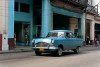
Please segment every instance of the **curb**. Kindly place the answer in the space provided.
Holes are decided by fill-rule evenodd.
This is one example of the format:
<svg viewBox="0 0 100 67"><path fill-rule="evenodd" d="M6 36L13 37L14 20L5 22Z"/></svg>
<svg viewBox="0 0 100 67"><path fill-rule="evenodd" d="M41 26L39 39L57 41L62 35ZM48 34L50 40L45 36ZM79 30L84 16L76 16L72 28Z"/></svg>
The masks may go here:
<svg viewBox="0 0 100 67"><path fill-rule="evenodd" d="M87 47L85 48L90 47L94 47L96 46L94 45L85 45L81 47ZM98 45L95 47L100 47L100 45Z"/></svg>
<svg viewBox="0 0 100 67"><path fill-rule="evenodd" d="M26 50L22 49L24 50L18 50L20 51L15 50L11 51L6 51L2 52L1 50L0 54L2 54L13 53L17 53L28 52L33 52L33 50Z"/></svg>

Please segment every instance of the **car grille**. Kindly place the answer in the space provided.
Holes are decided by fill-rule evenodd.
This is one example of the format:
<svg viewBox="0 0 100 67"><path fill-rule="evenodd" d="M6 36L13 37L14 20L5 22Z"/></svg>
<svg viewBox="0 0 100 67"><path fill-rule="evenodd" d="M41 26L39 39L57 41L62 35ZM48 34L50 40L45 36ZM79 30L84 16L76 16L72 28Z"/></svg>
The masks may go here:
<svg viewBox="0 0 100 67"><path fill-rule="evenodd" d="M48 47L49 45L49 44L44 42L40 42L36 44L36 47Z"/></svg>

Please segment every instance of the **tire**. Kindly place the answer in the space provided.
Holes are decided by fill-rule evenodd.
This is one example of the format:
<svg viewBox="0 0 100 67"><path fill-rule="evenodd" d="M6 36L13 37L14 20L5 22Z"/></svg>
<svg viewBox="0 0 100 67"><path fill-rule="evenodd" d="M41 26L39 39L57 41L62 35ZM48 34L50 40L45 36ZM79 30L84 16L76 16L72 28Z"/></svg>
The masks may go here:
<svg viewBox="0 0 100 67"><path fill-rule="evenodd" d="M73 50L75 54L79 53L79 47L77 47L77 48Z"/></svg>
<svg viewBox="0 0 100 67"><path fill-rule="evenodd" d="M41 52L35 51L35 54L38 56L42 55L41 54Z"/></svg>
<svg viewBox="0 0 100 67"><path fill-rule="evenodd" d="M57 54L57 56L62 56L62 48L60 47L58 47Z"/></svg>

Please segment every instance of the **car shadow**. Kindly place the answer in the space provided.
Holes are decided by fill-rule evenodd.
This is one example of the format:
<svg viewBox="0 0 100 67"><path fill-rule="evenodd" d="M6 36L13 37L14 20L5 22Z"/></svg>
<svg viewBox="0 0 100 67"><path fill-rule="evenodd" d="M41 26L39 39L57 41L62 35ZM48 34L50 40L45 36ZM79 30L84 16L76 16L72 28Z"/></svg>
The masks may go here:
<svg viewBox="0 0 100 67"><path fill-rule="evenodd" d="M83 54L88 54L85 52L80 52L76 54L73 52L63 52L63 53L61 57L69 56L73 56ZM44 53L40 56L51 57L60 57L54 54L46 53Z"/></svg>

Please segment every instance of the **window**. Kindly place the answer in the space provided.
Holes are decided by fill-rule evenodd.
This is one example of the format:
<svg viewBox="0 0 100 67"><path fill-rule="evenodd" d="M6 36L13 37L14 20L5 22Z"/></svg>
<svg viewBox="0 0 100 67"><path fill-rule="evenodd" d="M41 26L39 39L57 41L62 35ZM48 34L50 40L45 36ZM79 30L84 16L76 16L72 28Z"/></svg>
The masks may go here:
<svg viewBox="0 0 100 67"><path fill-rule="evenodd" d="M70 35L67 31L66 36L68 38L70 38Z"/></svg>
<svg viewBox="0 0 100 67"><path fill-rule="evenodd" d="M73 38L74 36L75 35L71 32L69 33L68 31L66 34L67 39L68 38Z"/></svg>
<svg viewBox="0 0 100 67"><path fill-rule="evenodd" d="M58 32L58 37L59 37L63 38L64 36L64 32Z"/></svg>
<svg viewBox="0 0 100 67"><path fill-rule="evenodd" d="M15 2L14 9L16 11L18 11L18 2Z"/></svg>
<svg viewBox="0 0 100 67"><path fill-rule="evenodd" d="M47 36L48 37L57 37L58 33L56 32L49 32Z"/></svg>
<svg viewBox="0 0 100 67"><path fill-rule="evenodd" d="M75 35L71 32L69 33L71 38L75 37L73 36Z"/></svg>
<svg viewBox="0 0 100 67"><path fill-rule="evenodd" d="M30 12L30 8L29 4L20 3L20 11L23 12L29 13Z"/></svg>

